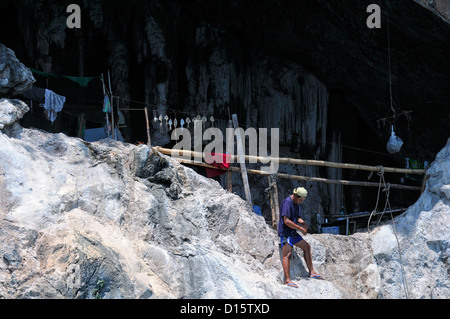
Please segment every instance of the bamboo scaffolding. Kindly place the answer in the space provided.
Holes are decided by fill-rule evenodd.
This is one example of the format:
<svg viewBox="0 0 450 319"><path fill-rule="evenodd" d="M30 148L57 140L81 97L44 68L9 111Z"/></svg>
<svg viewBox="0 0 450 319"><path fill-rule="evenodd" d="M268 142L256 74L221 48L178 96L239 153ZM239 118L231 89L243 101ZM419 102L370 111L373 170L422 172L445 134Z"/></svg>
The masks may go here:
<svg viewBox="0 0 450 319"><path fill-rule="evenodd" d="M261 162L264 163L268 163L274 161L285 164L313 166L321 166L339 168L361 170L375 172L379 172L382 166L372 166L357 164L340 163L317 160L311 160L287 158L278 158L244 155L245 161L253 163ZM175 150L158 147L154 149L165 155L174 155L186 157L194 156L203 158L204 153L185 150ZM386 167L382 167L385 173L415 174L424 175L427 171L423 169L410 169ZM238 162L238 155L231 155L231 162Z"/></svg>
<svg viewBox="0 0 450 319"><path fill-rule="evenodd" d="M251 169L247 169L247 174L253 174L269 176L273 175L279 178L312 182L320 182L330 184L338 184L350 186L376 187L380 187L379 183L358 181L336 180L328 179L324 178L312 177L293 175L282 173L277 173L273 174L269 172L258 170ZM220 170L241 173L240 168L234 167L230 167L230 169L226 169L218 168L214 166L204 163L200 163L187 160L179 158L173 158L183 164L187 164ZM412 186L396 184L389 184L390 188L408 190L421 191L421 187ZM153 149L158 151L158 146Z"/></svg>

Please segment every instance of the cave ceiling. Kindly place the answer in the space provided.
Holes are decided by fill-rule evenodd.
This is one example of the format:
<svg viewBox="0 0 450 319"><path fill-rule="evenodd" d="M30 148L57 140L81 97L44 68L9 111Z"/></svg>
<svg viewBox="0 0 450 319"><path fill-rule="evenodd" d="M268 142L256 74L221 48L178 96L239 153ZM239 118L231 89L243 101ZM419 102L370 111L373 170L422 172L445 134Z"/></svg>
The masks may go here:
<svg viewBox="0 0 450 319"><path fill-rule="evenodd" d="M358 113L365 126L383 141L387 140L393 115L397 115L395 124L405 142L405 153L430 160L445 144L450 130L450 15L444 1L400 0L396 1L352 0L329 1L325 0L279 1L270 0L254 1L175 1L108 1L98 0L88 7L102 10L101 20L95 21L95 12L89 12L90 19L84 18L83 31L85 35L91 33L90 41L99 41L106 46L103 51L90 52L88 43L84 49L106 63L112 60L104 56L117 38L128 38L135 43L124 55L129 61L142 59L139 33L146 10L139 10L144 6L150 6L157 22L162 26L173 68L183 66L185 56L180 51L191 50L190 45L195 41L189 41L198 25L209 25L222 31L221 39L226 46L233 40L233 45L227 49L233 59L242 60L242 52L248 50L253 52L246 57L267 56L297 63L318 77L326 86L330 94L330 101L336 95L341 95L350 108L342 108L347 112L351 108ZM45 15L54 16L55 7L63 13L62 20L66 18L65 9L71 1L15 1L1 0L0 9L13 11L1 23L0 40L15 51L19 59L33 65L41 26L49 25ZM366 22L368 17L367 8L372 2L381 6L381 28L368 29ZM69 55L70 45L53 44L48 50L58 51L60 56ZM142 71L130 69L129 85L133 87L133 76ZM73 66L59 65L60 72L74 71ZM392 82L393 112L390 106L389 78ZM97 63L86 61L85 72L89 74L87 68L95 69ZM388 42L391 50L391 75L389 73ZM76 31L64 30L65 36ZM32 27L24 27L28 22ZM172 92L181 96L182 92Z"/></svg>

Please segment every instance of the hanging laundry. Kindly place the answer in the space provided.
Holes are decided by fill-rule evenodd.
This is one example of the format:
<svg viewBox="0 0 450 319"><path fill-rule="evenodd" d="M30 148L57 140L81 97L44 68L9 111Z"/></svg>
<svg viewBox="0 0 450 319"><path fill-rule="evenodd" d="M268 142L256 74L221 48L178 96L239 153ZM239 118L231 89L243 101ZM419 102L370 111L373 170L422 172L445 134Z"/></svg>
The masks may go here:
<svg viewBox="0 0 450 319"><path fill-rule="evenodd" d="M111 103L109 98L108 95L105 95L104 97L103 108L103 112L106 113L110 113L111 111Z"/></svg>
<svg viewBox="0 0 450 319"><path fill-rule="evenodd" d="M190 118L188 117L186 120L187 127L188 129L191 122Z"/></svg>
<svg viewBox="0 0 450 319"><path fill-rule="evenodd" d="M168 128L168 123L169 117L166 115L164 118L166 124L165 125L167 131Z"/></svg>
<svg viewBox="0 0 450 319"><path fill-rule="evenodd" d="M177 127L178 122L176 118L175 118L173 122L174 126L175 138L178 142L178 134L176 129Z"/></svg>
<svg viewBox="0 0 450 319"><path fill-rule="evenodd" d="M197 126L199 121L201 121L201 119L199 115L194 117L193 118L193 123L194 127Z"/></svg>
<svg viewBox="0 0 450 319"><path fill-rule="evenodd" d="M44 108L47 112L47 117L52 123L56 120L57 114L58 113L62 111L66 98L67 97L61 96L59 95L50 90L46 89L45 92L45 101Z"/></svg>
<svg viewBox="0 0 450 319"><path fill-rule="evenodd" d="M208 164L218 168L225 169L230 169L231 157L232 156L228 154L214 153L205 153L205 162ZM223 170L214 169L210 168L205 168L208 179L209 178L215 177L223 175L227 173L227 171ZM219 161L216 160L219 159Z"/></svg>
<svg viewBox="0 0 450 319"><path fill-rule="evenodd" d="M201 118L202 124L203 122L203 127L206 128L206 124L207 120L206 116L204 116Z"/></svg>
<svg viewBox="0 0 450 319"><path fill-rule="evenodd" d="M95 77L82 77L68 76L60 75L39 71L33 68L29 68L32 72L34 74L49 79L54 79L58 80L63 79L68 79L76 83L80 86L85 88L89 86L90 82L94 80L98 80L102 77L99 76Z"/></svg>
<svg viewBox="0 0 450 319"><path fill-rule="evenodd" d="M184 127L185 123L184 119L181 119L180 123L182 130Z"/></svg>

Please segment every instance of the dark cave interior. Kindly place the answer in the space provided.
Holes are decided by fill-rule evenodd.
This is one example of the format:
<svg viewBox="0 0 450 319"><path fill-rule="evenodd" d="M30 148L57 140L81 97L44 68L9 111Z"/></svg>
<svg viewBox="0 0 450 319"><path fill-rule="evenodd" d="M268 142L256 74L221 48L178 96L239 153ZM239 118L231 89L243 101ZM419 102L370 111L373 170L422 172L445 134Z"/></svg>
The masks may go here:
<svg viewBox="0 0 450 319"><path fill-rule="evenodd" d="M327 148L318 153L302 142L300 148L303 157L327 160L333 140L332 133L339 132L343 163L404 167L406 157L431 162L449 137L450 119L450 61L450 25L411 0L387 1L332 1L318 0L296 1L142 1L79 1L82 9L82 29L64 29L67 5L73 1L17 1L1 0L0 9L4 14L0 22L0 42L15 51L17 58L27 66L54 74L96 77L111 70L113 91L124 98L120 108L143 108L146 104L160 112L162 97L157 85L165 84L167 100L163 107L172 112L195 114L203 107L195 103L200 100L201 78L205 62L210 73L217 65L210 61L217 52L223 52L224 60L236 70L238 80L251 73L252 81L261 65L275 73L286 65L297 64L316 76L326 86L329 96L327 115ZM67 97L66 106L53 125L46 121L41 108L35 107L22 121L21 125L76 136L80 113L86 114L86 128L102 127L105 119L101 109L103 98L101 80L93 80L87 88L81 88L69 80L44 78L36 75L35 86L52 89ZM221 103L216 82L210 81L203 94L210 111L217 119L228 120L228 109L243 119L248 119L250 107L245 101L247 94L256 100L257 91L253 88L241 94L232 94L226 103ZM147 142L143 111L124 112L127 121L124 136L129 143ZM357 200L362 211L372 209L377 189L361 190L349 186L345 191L345 206L351 208ZM370 29L366 27L367 5L377 2L382 9L382 29ZM401 151L393 155L386 152L386 145L392 124L405 143ZM417 194L406 191L392 190L396 205L405 207L417 200ZM395 115L389 106L388 21L392 64L392 91ZM367 180L367 172L344 171L341 178L349 180ZM421 186L421 182L394 175L387 177L390 182ZM196 74L199 83L193 85L189 72ZM281 143L288 148L294 142L286 140ZM257 119L265 112L274 112L268 109L258 112ZM164 52L159 51L158 43L164 43ZM320 176L328 174L323 170L319 170Z"/></svg>

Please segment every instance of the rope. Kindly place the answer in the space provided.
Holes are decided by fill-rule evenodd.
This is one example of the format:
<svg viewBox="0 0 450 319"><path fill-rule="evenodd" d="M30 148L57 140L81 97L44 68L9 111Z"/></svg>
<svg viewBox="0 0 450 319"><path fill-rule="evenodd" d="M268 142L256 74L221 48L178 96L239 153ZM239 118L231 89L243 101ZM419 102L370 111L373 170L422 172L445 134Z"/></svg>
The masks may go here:
<svg viewBox="0 0 450 319"><path fill-rule="evenodd" d="M159 112L157 108L158 105L153 103L148 103L141 101L130 99L126 99L119 96L113 96L113 97L128 103L133 103L143 105L149 108L149 112ZM208 112L187 111L183 111L170 108L166 107L166 114L174 114L176 118L178 115L182 115L193 116L196 114L201 114L210 116L211 114ZM382 152L366 149L340 144L341 147L344 148L363 152L376 154L389 157L394 157L394 155ZM128 108L124 107L118 109L121 111L144 111L144 108ZM215 122L222 123L226 126L229 120L224 119L220 118L215 118ZM325 143L329 145L335 144L332 142L328 142L317 138L317 142ZM283 134L287 137L292 138L298 138L298 135L294 134ZM247 129L251 127L244 124L240 124L240 127ZM106 89L106 93L110 94L107 87ZM259 127L252 127L256 129L259 129ZM229 114L229 108L228 111Z"/></svg>
<svg viewBox="0 0 450 319"><path fill-rule="evenodd" d="M271 190L270 189L275 187L276 185L276 180L277 174L276 173L269 175L269 177L271 182L268 187L269 188L264 189L265 193L267 193Z"/></svg>
<svg viewBox="0 0 450 319"><path fill-rule="evenodd" d="M389 8L388 6L387 13L387 20L388 40L388 54L389 74L389 81L390 101L390 107L394 114L394 117L396 117L396 112L393 106L392 87L392 76L391 57L391 50L390 29Z"/></svg>
<svg viewBox="0 0 450 319"><path fill-rule="evenodd" d="M383 190L386 194L386 200L385 204L384 209L378 221L377 226L386 212L388 208L390 213L393 227L394 234L396 239L399 252L400 259L402 271L404 289L405 291L406 299L409 299L409 291L406 278L406 274L403 261L401 248L396 227L395 222L389 200L390 192L390 183L386 183L384 176L384 166L378 166L379 170L377 173L380 177L377 198L375 209L371 213L367 225L368 233L370 233L370 224L372 216L377 212L380 196L381 189L383 184L384 189Z"/></svg>

